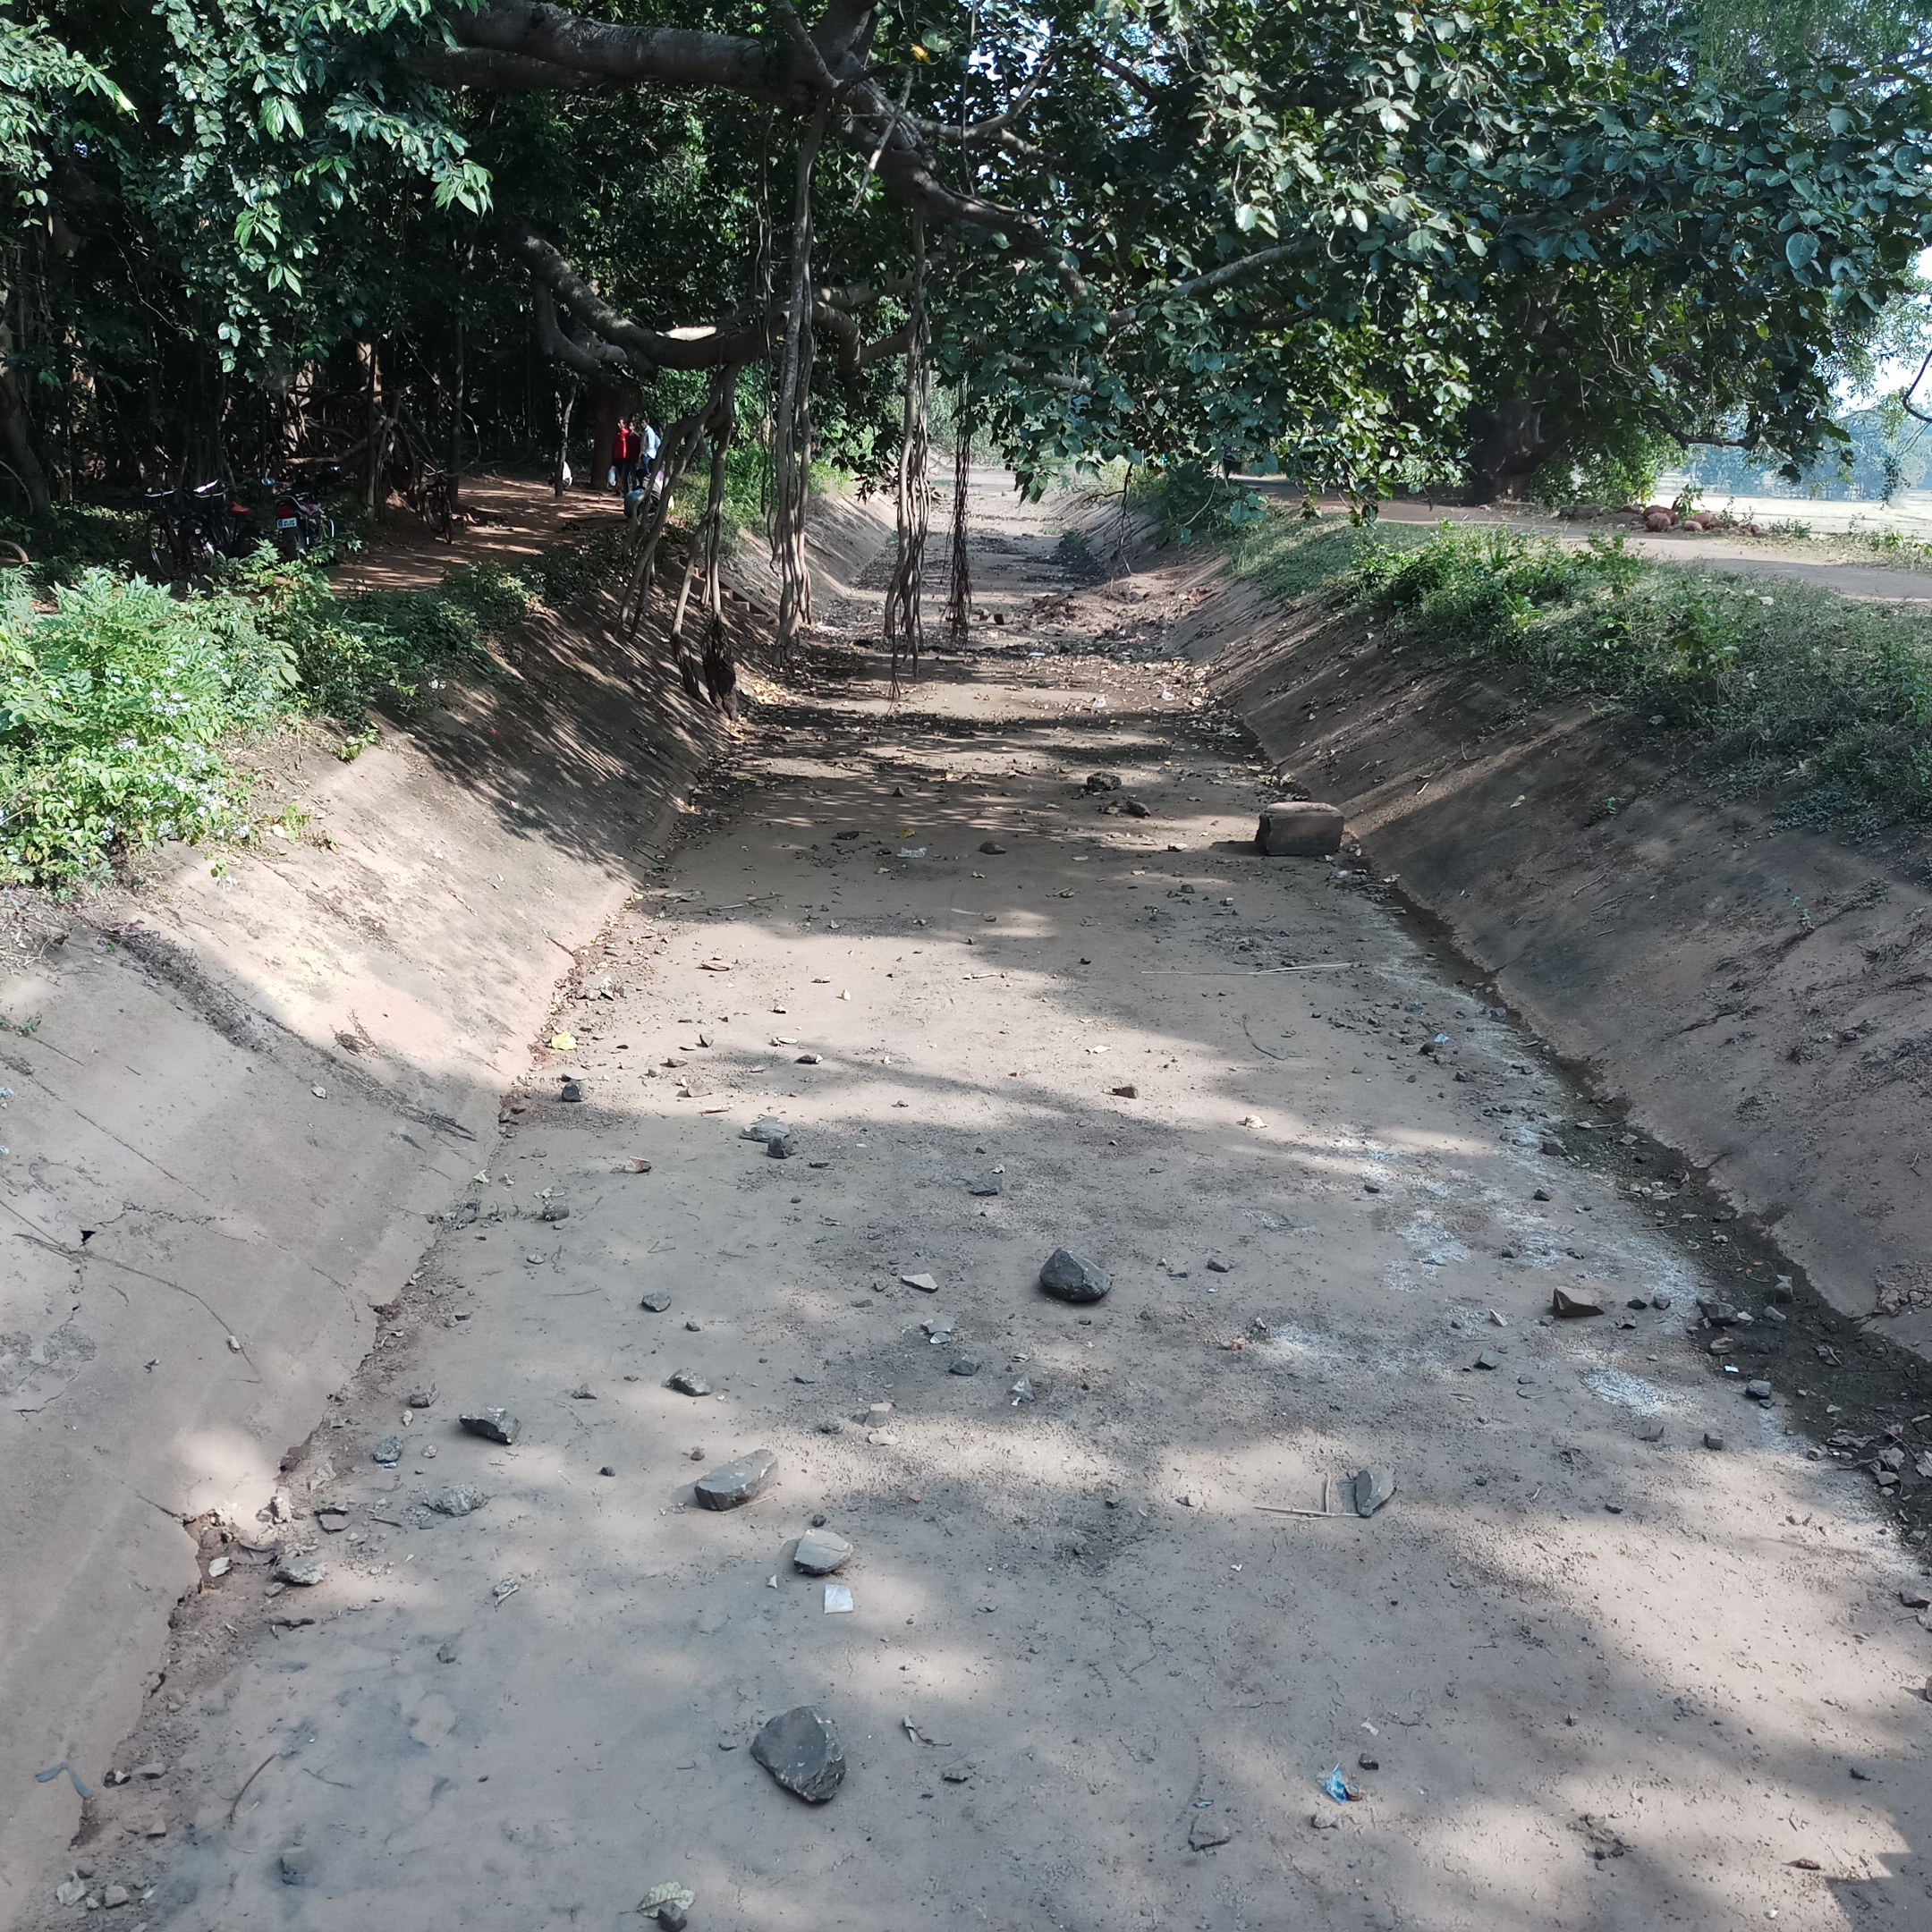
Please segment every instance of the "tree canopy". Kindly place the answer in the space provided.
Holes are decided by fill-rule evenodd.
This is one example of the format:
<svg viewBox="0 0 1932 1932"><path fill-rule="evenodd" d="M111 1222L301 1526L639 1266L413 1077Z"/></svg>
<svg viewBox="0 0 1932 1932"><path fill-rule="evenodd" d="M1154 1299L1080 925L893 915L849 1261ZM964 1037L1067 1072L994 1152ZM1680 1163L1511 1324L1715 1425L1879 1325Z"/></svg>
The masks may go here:
<svg viewBox="0 0 1932 1932"><path fill-rule="evenodd" d="M353 443L361 385L434 369L452 421L547 429L551 378L631 386L691 426L689 458L737 421L739 370L756 371L758 432L774 450L781 545L815 450L878 470L922 426L931 385L1030 479L1079 462L1239 464L1372 500L1419 476L1462 475L1482 495L1516 487L1548 462L1659 436L1743 447L1792 470L1836 445L1830 371L1883 326L1932 236L1932 119L1918 31L1791 29L1776 58L1739 59L1740 14L1510 0L1367 10L1352 0L927 0L918 7L833 0L809 21L784 0L613 0L580 13L540 0L162 0L148 8L52 0L45 15L0 14L0 165L19 212L4 250L7 333L0 340L0 452L17 478L123 484L229 459L225 436L290 435L291 397L337 397L335 444Z"/></svg>

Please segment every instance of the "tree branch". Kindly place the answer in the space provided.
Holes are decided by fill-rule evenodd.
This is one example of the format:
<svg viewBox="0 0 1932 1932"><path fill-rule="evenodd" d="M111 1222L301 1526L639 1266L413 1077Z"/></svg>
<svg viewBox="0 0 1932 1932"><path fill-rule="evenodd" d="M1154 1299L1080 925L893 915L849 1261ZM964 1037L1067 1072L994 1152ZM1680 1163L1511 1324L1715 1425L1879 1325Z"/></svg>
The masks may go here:
<svg viewBox="0 0 1932 1932"><path fill-rule="evenodd" d="M528 228L510 227L503 231L505 245L529 267L532 274L605 342L615 345L645 368L702 369L762 360L769 354L774 336L771 318L734 325L707 325L662 333L648 328L608 305L551 244Z"/></svg>
<svg viewBox="0 0 1932 1932"><path fill-rule="evenodd" d="M608 80L723 89L772 105L792 104L797 83L795 65L757 39L685 29L616 26L587 20L541 0L508 0L478 13L453 15L450 23L461 46L527 57Z"/></svg>
<svg viewBox="0 0 1932 1932"><path fill-rule="evenodd" d="M410 51L403 64L440 85L502 91L528 90L580 92L600 89L612 84L608 79L529 56L474 48L428 45Z"/></svg>

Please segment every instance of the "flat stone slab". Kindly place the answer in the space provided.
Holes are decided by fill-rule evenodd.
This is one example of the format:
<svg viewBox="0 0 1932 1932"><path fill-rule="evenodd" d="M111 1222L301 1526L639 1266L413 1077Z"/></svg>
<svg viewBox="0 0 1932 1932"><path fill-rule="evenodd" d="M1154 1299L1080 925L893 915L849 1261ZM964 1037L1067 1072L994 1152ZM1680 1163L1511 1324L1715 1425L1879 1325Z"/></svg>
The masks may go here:
<svg viewBox="0 0 1932 1932"><path fill-rule="evenodd" d="M1282 801L1262 807L1255 841L1256 849L1267 856L1317 857L1333 854L1340 851L1345 822L1342 809L1333 805L1301 801Z"/></svg>
<svg viewBox="0 0 1932 1932"><path fill-rule="evenodd" d="M1364 1469L1353 1478L1352 1501L1358 1515L1365 1519L1371 1516L1395 1493L1396 1485L1393 1471L1386 1469Z"/></svg>
<svg viewBox="0 0 1932 1932"><path fill-rule="evenodd" d="M826 1575L835 1572L853 1554L853 1545L827 1529L809 1529L799 1539L793 1554L793 1562L800 1571L810 1575Z"/></svg>
<svg viewBox="0 0 1932 1932"><path fill-rule="evenodd" d="M902 1274L899 1278L902 1284L923 1292L937 1293L938 1284L932 1274L921 1272Z"/></svg>
<svg viewBox="0 0 1932 1932"><path fill-rule="evenodd" d="M1082 1304L1097 1302L1111 1292L1111 1275L1087 1258L1065 1248L1055 1250L1040 1270L1039 1285L1045 1292L1066 1302Z"/></svg>
<svg viewBox="0 0 1932 1932"><path fill-rule="evenodd" d="M514 1445L521 1432L521 1422L504 1408L489 1408L462 1414L459 1418L460 1426L469 1433L499 1444Z"/></svg>
<svg viewBox="0 0 1932 1932"><path fill-rule="evenodd" d="M822 1803L832 1798L842 1785L846 1771L846 1758L833 1720L818 1707L799 1707L769 1720L759 1731L750 1747L752 1755L781 1785L811 1803Z"/></svg>
<svg viewBox="0 0 1932 1932"><path fill-rule="evenodd" d="M696 1498L700 1506L713 1511L726 1511L744 1505L759 1495L769 1484L775 1473L777 1459L775 1451L761 1447L711 1471L695 1484Z"/></svg>

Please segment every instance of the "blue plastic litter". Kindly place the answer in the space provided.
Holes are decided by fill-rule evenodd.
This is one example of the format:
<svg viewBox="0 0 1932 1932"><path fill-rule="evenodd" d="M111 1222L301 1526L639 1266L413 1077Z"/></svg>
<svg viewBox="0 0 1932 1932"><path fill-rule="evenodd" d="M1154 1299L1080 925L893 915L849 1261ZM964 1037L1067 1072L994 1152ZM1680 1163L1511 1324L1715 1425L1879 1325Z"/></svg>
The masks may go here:
<svg viewBox="0 0 1932 1932"><path fill-rule="evenodd" d="M56 1778L64 1772L67 1775L77 1794L84 1800L91 1798L93 1794L92 1789L83 1783L69 1764L64 1763L34 1775L36 1783L45 1784Z"/></svg>
<svg viewBox="0 0 1932 1932"><path fill-rule="evenodd" d="M1343 1778L1338 1764L1321 1783L1320 1788L1337 1803L1348 1803L1354 1795Z"/></svg>

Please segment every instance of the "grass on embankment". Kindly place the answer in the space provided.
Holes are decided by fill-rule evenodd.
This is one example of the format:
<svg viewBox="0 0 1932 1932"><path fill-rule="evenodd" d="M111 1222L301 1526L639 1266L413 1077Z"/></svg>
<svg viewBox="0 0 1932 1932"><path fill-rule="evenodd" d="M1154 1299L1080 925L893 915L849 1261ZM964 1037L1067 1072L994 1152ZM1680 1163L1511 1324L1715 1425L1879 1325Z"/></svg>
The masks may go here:
<svg viewBox="0 0 1932 1932"><path fill-rule="evenodd" d="M1914 606L1867 603L1791 580L1640 560L1617 538L1575 547L1503 530L1307 522L1278 511L1231 539L1233 570L1286 599L1318 594L1379 614L1395 642L1440 661L1505 674L1532 701L1596 699L1694 744L1727 794L1774 794L1784 823L1832 823L1852 832L1932 820L1932 618Z"/></svg>
<svg viewBox="0 0 1932 1932"><path fill-rule="evenodd" d="M0 884L68 888L106 873L115 857L171 841L240 842L251 837L250 782L232 754L249 741L299 718L329 719L347 731L340 752L351 758L373 739L371 707L402 717L428 705L437 672L488 673L490 646L540 601L556 603L583 589L599 567L594 545L534 559L514 574L491 564L453 570L433 589L337 597L318 567L267 555L228 567L217 582L182 599L123 569L78 561L71 572L0 570Z"/></svg>

